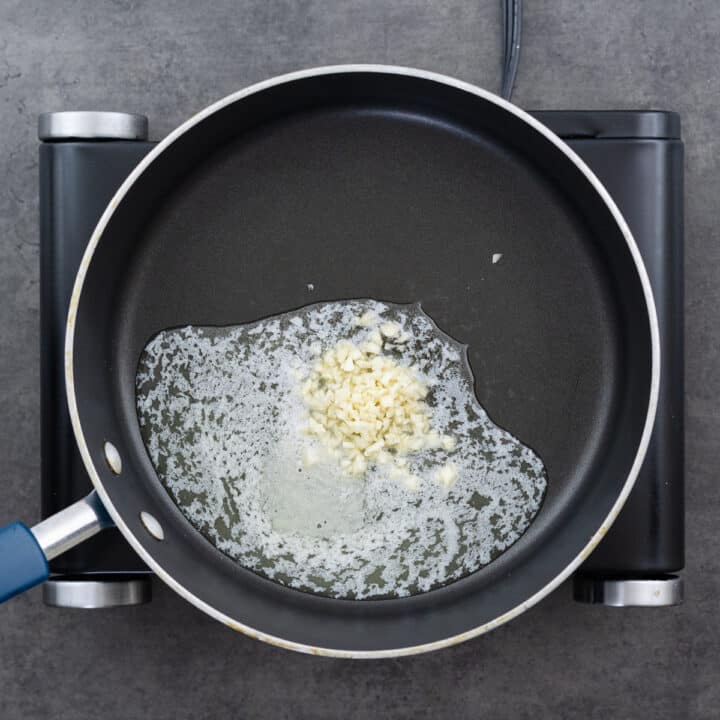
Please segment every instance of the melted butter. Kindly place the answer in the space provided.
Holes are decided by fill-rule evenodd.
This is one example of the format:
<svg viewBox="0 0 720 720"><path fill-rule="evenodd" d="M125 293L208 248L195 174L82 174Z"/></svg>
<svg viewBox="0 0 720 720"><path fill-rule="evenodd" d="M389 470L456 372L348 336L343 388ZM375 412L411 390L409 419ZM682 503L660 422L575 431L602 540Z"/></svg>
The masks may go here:
<svg viewBox="0 0 720 720"><path fill-rule="evenodd" d="M255 572L288 586L335 597L362 598L403 596L426 591L476 571L518 540L539 510L548 481L540 458L506 431L494 425L476 399L464 347L440 331L420 307L360 300L319 304L250 324L222 328L188 327L163 331L146 345L137 372L137 409L143 437L159 478L188 520L222 551ZM359 345L368 342L379 327L392 327L409 340L383 349L400 364L412 369L429 389L431 431L454 441L408 454L402 474L394 464L370 463L362 476L349 475L318 438L307 435L308 409L300 391L319 353L345 339Z"/></svg>

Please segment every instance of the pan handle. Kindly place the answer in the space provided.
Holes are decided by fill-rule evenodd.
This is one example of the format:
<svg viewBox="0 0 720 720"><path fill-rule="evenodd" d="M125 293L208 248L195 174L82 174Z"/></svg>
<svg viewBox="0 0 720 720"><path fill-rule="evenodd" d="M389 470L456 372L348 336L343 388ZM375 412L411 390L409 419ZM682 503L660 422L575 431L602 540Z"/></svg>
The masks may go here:
<svg viewBox="0 0 720 720"><path fill-rule="evenodd" d="M17 520L0 529L0 603L44 581L49 577L48 561L68 550L113 524L95 491L88 496L30 528Z"/></svg>

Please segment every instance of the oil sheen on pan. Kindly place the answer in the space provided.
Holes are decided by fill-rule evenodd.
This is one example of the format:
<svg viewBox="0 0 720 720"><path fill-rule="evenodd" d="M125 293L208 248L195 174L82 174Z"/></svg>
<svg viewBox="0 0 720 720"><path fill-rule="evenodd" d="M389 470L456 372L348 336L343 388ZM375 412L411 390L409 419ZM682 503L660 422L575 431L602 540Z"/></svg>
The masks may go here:
<svg viewBox="0 0 720 720"><path fill-rule="evenodd" d="M466 348L442 332L418 305L395 305L366 299L318 304L249 324L226 327L182 327L161 332L146 345L139 363L136 384L137 410L143 438L159 479L188 520L219 549L248 569L288 587L337 598L362 599L401 597L430 590L479 570L516 542L539 511L548 481L541 458L509 433L495 425L476 399Z"/></svg>

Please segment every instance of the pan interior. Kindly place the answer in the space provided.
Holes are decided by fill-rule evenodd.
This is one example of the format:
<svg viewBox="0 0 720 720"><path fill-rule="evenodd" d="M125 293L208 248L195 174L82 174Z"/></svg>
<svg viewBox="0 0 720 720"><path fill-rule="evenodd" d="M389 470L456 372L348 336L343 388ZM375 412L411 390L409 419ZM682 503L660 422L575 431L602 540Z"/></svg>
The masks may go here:
<svg viewBox="0 0 720 720"><path fill-rule="evenodd" d="M369 73L352 77L318 77L274 87L214 112L161 153L134 183L106 226L86 277L76 323L73 361L78 409L85 438L105 492L139 546L173 581L218 613L271 635L312 646L364 650L413 646L458 635L504 615L549 583L581 552L614 505L634 460L647 415L651 351L645 299L625 238L609 210L585 176L540 133L492 102L427 80ZM481 570L445 587L408 598L365 602L324 598L284 588L238 566L192 528L158 480L141 438L135 405L135 375L143 348L156 333L175 326L236 326L310 304L374 297L398 304L419 303L446 333L468 345L476 395L494 423L511 432L543 459L549 484L541 510L525 534L510 549ZM122 478L105 471L101 446L109 438L124 457ZM149 537L138 517L145 510L162 520L164 542Z"/></svg>

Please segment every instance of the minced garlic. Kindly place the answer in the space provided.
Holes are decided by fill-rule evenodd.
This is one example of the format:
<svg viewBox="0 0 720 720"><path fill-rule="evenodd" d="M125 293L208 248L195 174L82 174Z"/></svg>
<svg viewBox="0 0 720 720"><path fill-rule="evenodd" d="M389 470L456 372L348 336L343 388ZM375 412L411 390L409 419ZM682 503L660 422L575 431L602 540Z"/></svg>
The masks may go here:
<svg viewBox="0 0 720 720"><path fill-rule="evenodd" d="M344 340L322 353L302 387L302 394L309 411L307 434L318 437L340 460L341 467L350 475L362 475L370 462L391 466L391 476L402 480L409 489L416 489L420 480L411 474L404 456L428 448L440 448L449 451L455 448L455 438L440 435L430 428L431 409L426 400L428 389L413 370L400 364L393 358L382 354L384 338L398 337L401 329L396 325L385 324L360 345ZM437 479L448 488L454 480L444 476Z"/></svg>

